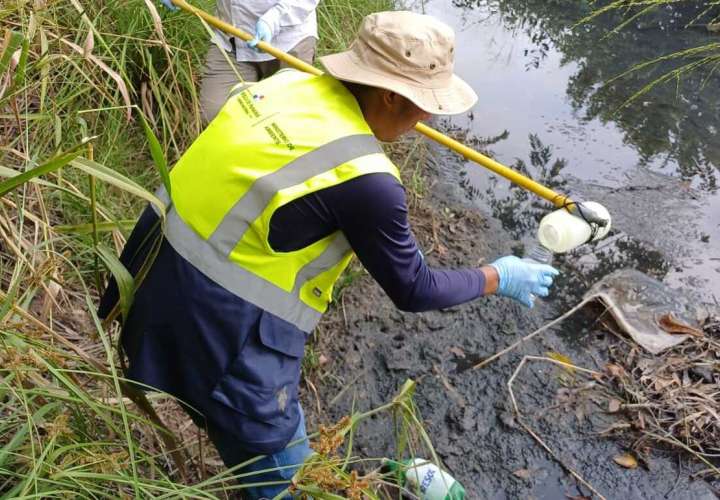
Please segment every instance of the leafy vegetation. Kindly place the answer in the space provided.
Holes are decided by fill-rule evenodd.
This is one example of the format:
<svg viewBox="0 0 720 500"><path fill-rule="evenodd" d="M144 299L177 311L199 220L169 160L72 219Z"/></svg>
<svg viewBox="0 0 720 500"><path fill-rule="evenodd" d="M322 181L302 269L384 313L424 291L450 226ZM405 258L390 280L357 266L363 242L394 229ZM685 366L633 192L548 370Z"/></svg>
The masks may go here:
<svg viewBox="0 0 720 500"><path fill-rule="evenodd" d="M115 277L123 293L122 311L129 307L135 283L116 257L140 209L148 202L161 206L150 190L167 178L167 165L172 163L200 131L197 84L208 37L202 22L186 14L166 12L149 0L114 2L18 0L0 5L0 185L0 492L4 498L226 497L241 487L233 479L242 473L242 466L226 472L170 396L151 392L147 398L125 382L115 347L117 327L100 323L95 313L97 297L109 270ZM389 478L376 471L367 476L351 471L360 460L352 454L352 433L360 421L379 412L392 412L398 424L398 457L409 450L432 457L432 449L411 401L413 384L409 381L393 401L371 412L353 414L319 438L318 450L292 486L297 492L312 491L320 499L318 479L334 478L328 487L340 494L379 498L378 488ZM346 46L365 13L392 8L388 0L328 0L320 6L321 53ZM213 8L210 0L193 2L204 10ZM331 433L333 448L321 446ZM372 459L363 458L363 469L371 468Z"/></svg>

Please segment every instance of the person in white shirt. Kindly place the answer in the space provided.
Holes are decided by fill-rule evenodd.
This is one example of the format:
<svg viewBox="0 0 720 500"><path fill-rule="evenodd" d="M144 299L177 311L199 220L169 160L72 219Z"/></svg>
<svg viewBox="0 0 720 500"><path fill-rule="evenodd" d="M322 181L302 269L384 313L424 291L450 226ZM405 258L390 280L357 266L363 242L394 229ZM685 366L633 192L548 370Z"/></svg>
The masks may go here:
<svg viewBox="0 0 720 500"><path fill-rule="evenodd" d="M270 43L279 49L312 64L314 59L317 39L317 29L316 8L319 0L217 0L217 17L244 31L254 34L254 39L247 43L216 30L216 44L212 42L208 52L202 77L200 93L200 103L203 120L207 123L212 120L225 102L232 87L239 83L238 74L244 81L255 82L270 76L287 65L268 54L258 50L256 46L259 41ZM161 0L164 5L173 10L177 9L170 0ZM228 60L234 64L234 69L229 65Z"/></svg>

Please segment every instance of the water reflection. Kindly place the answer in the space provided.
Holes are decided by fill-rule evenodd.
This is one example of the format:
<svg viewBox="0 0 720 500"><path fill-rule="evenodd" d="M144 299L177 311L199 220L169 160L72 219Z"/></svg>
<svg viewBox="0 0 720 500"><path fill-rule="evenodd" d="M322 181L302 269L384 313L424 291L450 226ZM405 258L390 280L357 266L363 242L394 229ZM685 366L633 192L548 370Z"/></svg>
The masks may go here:
<svg viewBox="0 0 720 500"><path fill-rule="evenodd" d="M554 264L563 271L556 283L553 295L549 300L560 310L568 309L578 302L591 285L615 270L627 268L637 269L662 281L673 267L669 256L646 240L638 239L615 227L605 239L587 244L574 251L554 256ZM540 221L548 212L548 203L534 195L496 176L488 177L485 189L481 189L470 179L467 168L463 168L458 173L460 184L467 198L489 208L493 217L501 223L502 227L516 242L513 252L521 256L525 254L527 247L535 242L535 234ZM568 164L567 160L556 156L551 146L544 143L538 134L531 134L528 139L529 149L527 155L528 160L518 159L512 167L527 176L559 192L577 194L579 199L584 199L583 194L573 193L573 185L564 172ZM507 138L507 132L495 138L484 139L471 136L467 131L445 122L443 128L455 137L463 140L479 149L487 150L491 143L498 143ZM612 198L622 191L639 189L636 185L623 188L607 188L595 191L594 199L606 199L613 204ZM648 184L645 195L667 198L659 186ZM661 206L650 199L642 205L650 205L661 211ZM646 215L637 213L638 217Z"/></svg>
<svg viewBox="0 0 720 500"><path fill-rule="evenodd" d="M641 162L677 175L705 191L716 192L720 165L720 140L717 128L720 121L720 74L716 71L720 58L717 47L714 52L716 59L710 63L675 74L673 78L652 88L645 94L629 103L637 92L653 81L688 64L696 64L699 57L670 59L630 73L618 80L610 80L634 65L682 50L718 41L706 32L705 25L720 13L720 7L709 8L700 2L680 2L642 16L614 34L607 35L624 21L620 14L606 14L580 26L574 26L591 12L586 2L571 2L560 0L453 0L453 6L462 9L481 9L499 18L507 30L524 32L530 45L523 49L527 69L539 69L551 49L561 52L563 66L573 62L578 69L568 80L566 91L573 107L588 121L598 118L604 123L613 122L624 132L626 142L637 147Z"/></svg>

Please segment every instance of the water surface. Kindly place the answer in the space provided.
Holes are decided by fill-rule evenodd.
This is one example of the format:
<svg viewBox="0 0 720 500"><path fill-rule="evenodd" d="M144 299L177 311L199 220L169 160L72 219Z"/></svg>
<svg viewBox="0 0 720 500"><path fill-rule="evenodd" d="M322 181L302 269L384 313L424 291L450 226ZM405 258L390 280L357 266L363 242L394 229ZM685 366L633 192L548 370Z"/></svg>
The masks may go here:
<svg viewBox="0 0 720 500"><path fill-rule="evenodd" d="M720 39L708 32L694 9L663 8L639 19L613 34L609 32L623 21L619 16L605 15L588 24L573 26L590 12L584 2L536 0L431 0L410 5L450 24L457 32L456 70L479 94L479 102L469 113L446 120L440 126L466 140L493 138L488 150L494 158L577 198L595 200L605 204L614 217L614 231L606 241L584 247L557 260L565 274L554 297L562 307L575 300L597 279L617 268L633 267L656 277L672 286L695 291L710 303L720 296L720 197L717 180L720 163L720 77L709 65L657 86L628 104L628 99L654 79L694 59L684 58L650 66L614 81L609 80L644 61ZM539 219L550 207L533 197L454 155L442 153L443 169L465 185L468 196L499 220L518 245L518 253L530 242Z"/></svg>

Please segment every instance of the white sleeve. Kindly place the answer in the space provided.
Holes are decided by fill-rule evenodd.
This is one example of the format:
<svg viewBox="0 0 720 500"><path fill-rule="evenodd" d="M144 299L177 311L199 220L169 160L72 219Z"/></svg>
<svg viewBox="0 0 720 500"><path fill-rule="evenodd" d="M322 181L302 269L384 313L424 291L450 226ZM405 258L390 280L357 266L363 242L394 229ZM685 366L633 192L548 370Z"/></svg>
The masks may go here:
<svg viewBox="0 0 720 500"><path fill-rule="evenodd" d="M277 34L281 28L299 25L306 21L308 17L317 7L319 0L280 0L270 9L259 18L270 26L272 33Z"/></svg>

